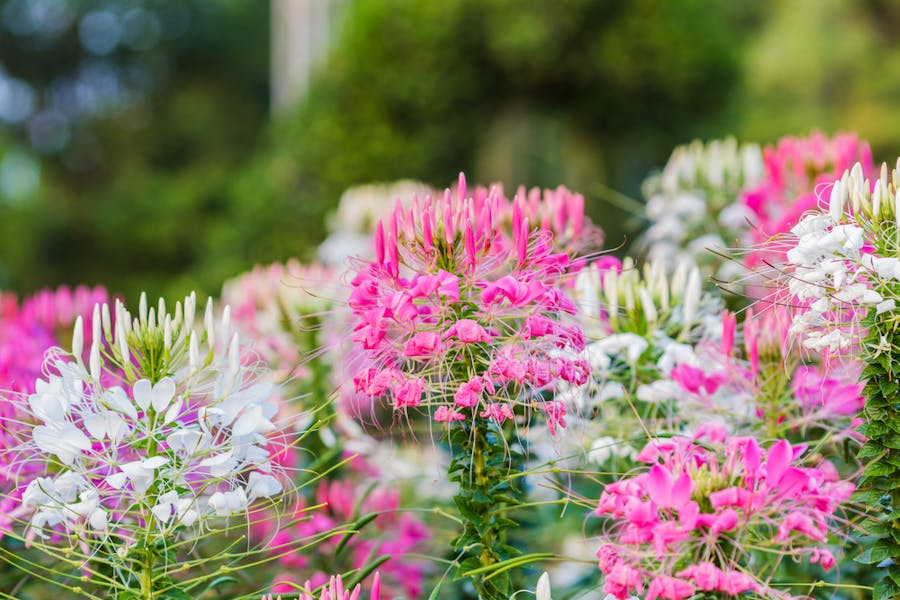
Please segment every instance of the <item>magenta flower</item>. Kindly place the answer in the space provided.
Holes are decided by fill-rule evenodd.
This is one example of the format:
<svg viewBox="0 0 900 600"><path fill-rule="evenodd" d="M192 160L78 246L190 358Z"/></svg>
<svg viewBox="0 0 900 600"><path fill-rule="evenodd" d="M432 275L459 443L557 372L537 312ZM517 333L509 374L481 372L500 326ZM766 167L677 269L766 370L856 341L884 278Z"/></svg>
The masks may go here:
<svg viewBox="0 0 900 600"><path fill-rule="evenodd" d="M585 222L575 215L581 206L575 197L557 191L557 220L532 224L529 216L542 215L543 209L519 196L510 203L497 188L467 198L465 180L461 175L456 196L447 191L442 201L414 200L409 207L399 204L391 218L377 226L375 261L360 261L349 302L355 319L354 339L366 352L370 363L353 377L357 394L389 400L395 409L422 406L430 408L436 421L447 423L467 418L486 418L501 422L536 408L545 413L553 429L564 424L564 407L544 400L540 392L561 381L577 384L585 382L589 366L577 355L584 347L584 336L572 317L577 309L561 288L570 263L567 255L554 252L554 239L549 231L562 228L576 236ZM511 229L508 234L499 223L508 216Z"/></svg>
<svg viewBox="0 0 900 600"><path fill-rule="evenodd" d="M728 595L767 590L767 576L774 572L781 560L807 558L827 569L834 565L834 558L825 546L836 522L836 512L855 490L853 483L840 480L834 467L826 462L814 467L801 466L800 461L806 447L781 440L764 449L753 438L724 436L724 432L709 427L693 438L677 437L647 444L637 459L652 465L647 471L605 486L595 514L607 517L611 525L597 554L599 567L605 576L605 590L619 599L647 588L647 598L688 598L697 591L721 591ZM751 555L753 551L753 572L749 571Z"/></svg>
<svg viewBox="0 0 900 600"><path fill-rule="evenodd" d="M358 584L351 590L345 588L341 576L331 576L328 580L322 587L318 596L313 596L311 591L316 587L309 581L306 582L305 589L310 590L310 593L301 593L296 600L361 600L361 595L362 591L361 584ZM369 600L380 600L381 596L380 575L376 572L371 586L369 596ZM273 600L273 596L271 594L263 596L261 600ZM277 596L277 600L281 600L281 596Z"/></svg>
<svg viewBox="0 0 900 600"><path fill-rule="evenodd" d="M498 208L495 221L499 225L502 232L509 237L515 235L516 213L521 212L522 216L528 219L533 228L552 234L554 247L561 251L575 255L594 252L602 248L604 241L603 231L592 223L586 216L584 210L585 201L583 195L573 192L562 186L552 189L526 188L522 185L518 188L512 201L506 198L501 184L493 184L488 188L477 186L470 195L475 203L480 203L492 196L499 197ZM466 197L465 180L461 180L455 191L459 197Z"/></svg>
<svg viewBox="0 0 900 600"><path fill-rule="evenodd" d="M26 395L34 393L36 381L42 378L45 355L54 347L68 346L72 339L72 332L76 319L81 318L84 323L84 348L90 348L93 330L92 319L94 305L106 302L109 296L104 288L80 286L73 289L63 286L55 290L43 290L23 299L21 305L13 294L0 294L0 391ZM0 536L10 528L13 519L21 519L27 511L20 507L21 490L10 492L17 479L35 473L43 467L40 463L11 464L15 461L6 450L18 445L18 440L32 425L30 417L5 393L0 400L0 489L3 493L0 512L6 516L0 520Z"/></svg>

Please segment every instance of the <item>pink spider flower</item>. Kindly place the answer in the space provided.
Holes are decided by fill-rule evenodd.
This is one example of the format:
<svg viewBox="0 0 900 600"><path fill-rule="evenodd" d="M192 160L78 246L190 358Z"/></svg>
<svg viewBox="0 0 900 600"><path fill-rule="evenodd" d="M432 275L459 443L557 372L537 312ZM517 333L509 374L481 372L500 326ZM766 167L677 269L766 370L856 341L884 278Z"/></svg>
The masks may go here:
<svg viewBox="0 0 900 600"><path fill-rule="evenodd" d="M564 425L564 408L545 400L542 392L563 381L579 385L586 381L590 367L578 356L584 346L584 335L573 317L577 309L562 288L572 266L567 254L557 252L551 223L534 224L529 216L544 215L534 194L507 201L498 187L468 195L462 174L454 194L448 190L440 201L429 198L406 205L399 202L392 216L376 228L374 260L359 260L349 302L355 321L353 340L363 349L370 363L353 377L356 393L374 399L385 398L397 409L419 406L429 408L438 422L483 418L501 422L537 409L545 412L552 428ZM577 198L559 191L556 198L556 224L574 232L584 225ZM506 233L500 221L508 218L510 233Z"/></svg>
<svg viewBox="0 0 900 600"><path fill-rule="evenodd" d="M730 313L722 314L722 340L702 340L692 347L691 353L673 358L674 365L661 370L662 381L675 384L675 396L682 407L688 407L696 422L715 416L751 431L765 431L768 436L783 436L815 430L821 432L832 442L860 437L854 428L860 424L854 416L862 406L862 386L859 382L860 367L851 357L811 351L792 341L790 331L794 310L782 304L771 304L760 310L748 310L741 330ZM735 346L735 340L742 332L743 348Z"/></svg>
<svg viewBox="0 0 900 600"><path fill-rule="evenodd" d="M16 479L37 471L37 463L13 464L5 450L16 446L21 433L31 426L27 417L6 394L27 395L35 392L35 382L41 378L45 355L52 348L69 344L75 320L81 317L85 324L85 348L92 343L92 317L94 305L109 300L105 288L80 286L73 289L63 286L54 290L43 290L23 299L20 303L14 294L0 294L0 389L5 393L0 399L0 488L5 490L2 503L7 508L0 511L7 517L0 520L0 535L12 525L13 518L20 519L25 512L18 507L22 489L8 494L8 488Z"/></svg>
<svg viewBox="0 0 900 600"><path fill-rule="evenodd" d="M797 559L805 557L827 569L836 562L826 546L837 519L836 513L856 488L851 482L840 480L833 465L826 462L814 467L801 466L805 446L780 440L766 448L750 437L727 436L722 428L706 427L692 438L678 437L651 442L641 452L637 459L651 465L649 469L606 486L595 513L610 520L597 555L599 567L605 578L605 591L620 599L647 589L647 598L673 600L690 597L698 591L719 591L730 597L748 591L763 593L768 587L760 557L768 556L768 567L774 569L785 556ZM754 570L749 570L750 546L754 546Z"/></svg>
<svg viewBox="0 0 900 600"><path fill-rule="evenodd" d="M83 319L85 326L85 348L89 348L92 342L92 316L94 305L106 302L109 298L105 289L101 287L91 288L81 285L74 289L64 286L53 290L43 290L23 299L20 304L14 295L6 294L3 298L3 307L0 313L0 389L20 393L33 393L35 381L40 377L46 351L53 347L68 343L71 339L72 329L78 316Z"/></svg>
<svg viewBox="0 0 900 600"><path fill-rule="evenodd" d="M361 584L358 584L351 590L345 588L341 576L331 576L321 590L318 596L312 595L311 590L317 586L312 585L310 581L306 582L305 588L311 591L302 593L298 596L297 600L360 600L362 592ZM376 572L371 586L369 596L369 600L380 600L381 594L380 575ZM261 600L274 600L272 595L268 594L263 596ZM277 596L277 600L281 600L281 596Z"/></svg>
<svg viewBox="0 0 900 600"><path fill-rule="evenodd" d="M596 252L601 249L604 241L603 231L591 222L585 214L585 201L583 195L569 190L562 185L554 189L526 188L522 185L517 189L513 201L504 196L502 184L494 184L487 188L478 185L471 193L471 198L476 205L485 202L493 195L499 199L496 216L503 232L509 237L515 236L514 215L518 210L535 228L552 234L554 246L560 250L573 254ZM466 195L465 183L463 180L456 190L458 194L462 191L461 197Z"/></svg>

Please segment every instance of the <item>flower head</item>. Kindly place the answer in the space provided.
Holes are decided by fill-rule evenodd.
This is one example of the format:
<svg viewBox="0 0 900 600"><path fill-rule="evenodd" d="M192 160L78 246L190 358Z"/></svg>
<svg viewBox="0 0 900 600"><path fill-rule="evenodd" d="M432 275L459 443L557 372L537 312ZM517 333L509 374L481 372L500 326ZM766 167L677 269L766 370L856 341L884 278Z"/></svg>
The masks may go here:
<svg viewBox="0 0 900 600"><path fill-rule="evenodd" d="M557 381L584 382L587 373L586 364L575 355L584 347L583 333L572 318L577 308L560 287L570 263L567 255L553 251L553 235L530 224L524 199L516 197L509 210L511 231L508 236L498 224L505 202L498 190L468 198L462 176L455 195L447 191L441 201L426 199L406 207L399 203L391 218L377 225L374 261L360 261L349 302L355 319L354 340L366 351L370 364L353 377L357 392L373 398L388 398L397 409L418 406L430 407L441 422L453 422L460 413L474 418L505 419L533 407L544 410L553 423L563 424L555 403L545 401L540 391L551 388Z"/></svg>
<svg viewBox="0 0 900 600"><path fill-rule="evenodd" d="M605 590L620 599L647 586L648 598L687 598L697 591L720 591L732 596L745 591L761 592L768 587L764 576L785 557L808 558L817 562L824 553L830 556L826 543L837 511L856 489L852 483L840 480L830 462L812 468L800 465L804 447L781 440L766 448L750 437L729 437L715 428L707 428L692 438L680 437L649 443L637 458L651 465L648 470L605 486L596 513L609 519L612 525L597 555L601 571L606 575ZM753 571L749 571L751 555L753 545Z"/></svg>
<svg viewBox="0 0 900 600"><path fill-rule="evenodd" d="M127 547L136 543L147 526L168 535L203 523L208 519L245 513L252 501L281 494L282 482L270 461L266 437L274 428L275 406L269 403L272 384L254 384L255 372L242 362L239 338L231 333L229 310L219 322L208 304L202 337L194 326L195 298L192 294L168 313L163 302L149 310L144 296L136 319L118 301L113 312L106 304L94 307L92 341L87 362L78 351L71 356L60 352L48 356L43 379L39 379L24 408L34 421L14 451L14 462L36 462L47 465L44 475L23 482L22 505L31 511L30 535L45 536L49 531L101 540L115 531L116 539ZM80 320L72 337L76 348L84 335Z"/></svg>

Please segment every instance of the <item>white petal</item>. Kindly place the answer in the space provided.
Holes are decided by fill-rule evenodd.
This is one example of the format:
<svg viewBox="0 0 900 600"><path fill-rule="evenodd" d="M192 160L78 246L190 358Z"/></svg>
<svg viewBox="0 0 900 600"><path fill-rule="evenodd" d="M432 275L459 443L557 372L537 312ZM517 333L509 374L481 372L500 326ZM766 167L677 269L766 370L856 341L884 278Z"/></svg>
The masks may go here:
<svg viewBox="0 0 900 600"><path fill-rule="evenodd" d="M37 426L33 431L33 439L41 450L56 455L64 464L71 465L76 455L83 451L90 450L92 446L90 441L80 430L70 423L55 427Z"/></svg>
<svg viewBox="0 0 900 600"><path fill-rule="evenodd" d="M118 444L128 431L128 426L124 419L121 415L113 413L108 413L106 416L106 432L110 439L114 444Z"/></svg>
<svg viewBox="0 0 900 600"><path fill-rule="evenodd" d="M198 449L199 444L202 434L197 431L189 429L180 429L169 435L167 439L168 446L175 452L183 451L187 453L191 453Z"/></svg>
<svg viewBox="0 0 900 600"><path fill-rule="evenodd" d="M169 459L163 456L155 456L142 461L141 467L147 469L157 469L163 466L169 462Z"/></svg>
<svg viewBox="0 0 900 600"><path fill-rule="evenodd" d="M133 420L137 420L137 413L134 404L121 387L117 386L106 390L103 399L110 409L124 414L128 416Z"/></svg>
<svg viewBox="0 0 900 600"><path fill-rule="evenodd" d="M172 505L167 502L158 504L151 509L156 518L163 523L167 523L172 515Z"/></svg>
<svg viewBox="0 0 900 600"><path fill-rule="evenodd" d="M140 409L146 411L150 405L152 400L152 387L151 382L147 379L141 379L134 384L133 391L134 400Z"/></svg>
<svg viewBox="0 0 900 600"><path fill-rule="evenodd" d="M180 521L181 524L189 528L196 521L199 516L198 511L194 510L187 510L179 515Z"/></svg>
<svg viewBox="0 0 900 600"><path fill-rule="evenodd" d="M95 413L87 413L83 415L83 423L88 432L95 440L102 441L107 434L106 423L106 419L103 415L99 415Z"/></svg>
<svg viewBox="0 0 900 600"><path fill-rule="evenodd" d="M892 311L895 309L895 299L888 299L876 305L876 314L881 314L885 312Z"/></svg>
<svg viewBox="0 0 900 600"><path fill-rule="evenodd" d="M273 476L254 471L250 473L247 486L248 496L249 500L253 500L260 497L268 498L274 496L282 491L282 484Z"/></svg>
<svg viewBox="0 0 900 600"><path fill-rule="evenodd" d="M535 600L551 600L551 589L549 576L547 572L544 572L539 579L536 587Z"/></svg>
<svg viewBox="0 0 900 600"><path fill-rule="evenodd" d="M180 415L183 404L183 399L179 397L176 402L171 405L166 412L164 419L164 424L170 424Z"/></svg>
<svg viewBox="0 0 900 600"><path fill-rule="evenodd" d="M98 508L91 513L90 518L90 524L93 529L99 531L103 531L107 529L108 519L106 511Z"/></svg>
<svg viewBox="0 0 900 600"><path fill-rule="evenodd" d="M262 417L262 408L257 405L245 410L232 427L232 435L237 437L270 430L272 424Z"/></svg>
<svg viewBox="0 0 900 600"><path fill-rule="evenodd" d="M119 472L111 475L107 476L105 481L111 488L116 489L121 489L124 485L127 477L124 472Z"/></svg>
<svg viewBox="0 0 900 600"><path fill-rule="evenodd" d="M151 398L151 404L154 410L158 413L163 412L168 406L174 396L176 389L174 381L169 377L165 377L158 382L152 389Z"/></svg>

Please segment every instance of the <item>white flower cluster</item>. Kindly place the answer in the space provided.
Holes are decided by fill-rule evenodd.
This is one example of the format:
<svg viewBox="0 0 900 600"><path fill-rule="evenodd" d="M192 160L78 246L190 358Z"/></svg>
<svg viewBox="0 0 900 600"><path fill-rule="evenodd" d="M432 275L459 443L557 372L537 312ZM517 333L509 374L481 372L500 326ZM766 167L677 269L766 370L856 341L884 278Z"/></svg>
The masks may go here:
<svg viewBox="0 0 900 600"><path fill-rule="evenodd" d="M651 423L660 417L671 418L669 403L677 403L676 420L688 418L688 410L682 411L690 400L683 388L669 376L676 366L685 365L704 370L711 376L724 366L717 363L715 353L705 346L717 346L722 334L723 306L718 298L702 291L699 268L682 262L670 277L660 262L648 262L639 270L631 259L626 259L621 270L611 269L600 271L592 267L581 270L576 281L575 296L587 334L595 339L586 345L584 357L592 367L592 377L584 387L568 386L558 395L574 409L571 420L594 415L579 425L589 432L585 441L587 459L602 465L612 458L632 459L637 451L626 440L639 434L642 425L636 422L635 409L641 412L639 420ZM618 437L609 437L609 431L621 433ZM642 402L644 407L635 407L634 400ZM721 405L726 399L716 399Z"/></svg>
<svg viewBox="0 0 900 600"><path fill-rule="evenodd" d="M207 517L225 517L245 512L255 499L278 496L283 488L271 462L266 434L274 430L275 405L268 401L274 389L270 383L254 383L255 374L243 364L237 334L230 333L230 316L227 307L220 321L215 321L211 302L207 306L204 331L194 330L195 296L191 295L169 316L161 300L157 310L147 308L144 296L136 319L117 301L112 319L108 305L95 307L93 340L88 367L82 361L83 330L80 318L75 327L72 358L59 352L49 357L45 366L46 380L39 380L27 403L35 422L31 435L16 452L19 460L47 462L46 475L30 481L23 495L23 505L32 509L31 532L42 537L48 530L100 534L111 530L121 537L148 527L171 533L180 527L200 526Z"/></svg>
<svg viewBox="0 0 900 600"><path fill-rule="evenodd" d="M686 262L680 263L671 275L667 274L664 264L658 261L649 261L639 270L631 258L626 258L620 271L616 269L599 270L591 266L579 272L575 286L575 297L588 333L598 337L620 333L633 333L648 339L659 333L682 340L697 336L698 331L715 325L721 308L720 302L702 291L701 275L698 268ZM614 342L602 342L615 346Z"/></svg>
<svg viewBox="0 0 900 600"><path fill-rule="evenodd" d="M882 169L882 176L872 185L864 178L861 166L857 164L833 184L827 208L807 215L790 231L796 238L796 244L786 253L790 271L789 292L806 306L796 313L790 332L802 337L804 346L815 350L848 348L857 339L859 332L856 323L859 311L865 311L874 306L877 314L893 310L897 303L891 292L892 284L900 283L900 261L897 257L897 216L900 212L900 191L888 179L886 165ZM894 181L900 180L895 170Z"/></svg>
<svg viewBox="0 0 900 600"><path fill-rule="evenodd" d="M714 257L706 248L724 248L730 245L748 229L748 219L753 215L739 199L740 193L760 183L764 176L764 165L761 149L755 144L739 144L732 138L705 143L698 141L675 149L663 171L645 182L646 214L651 224L643 239L651 260L662 262L670 267L686 260L695 263L707 262Z"/></svg>

